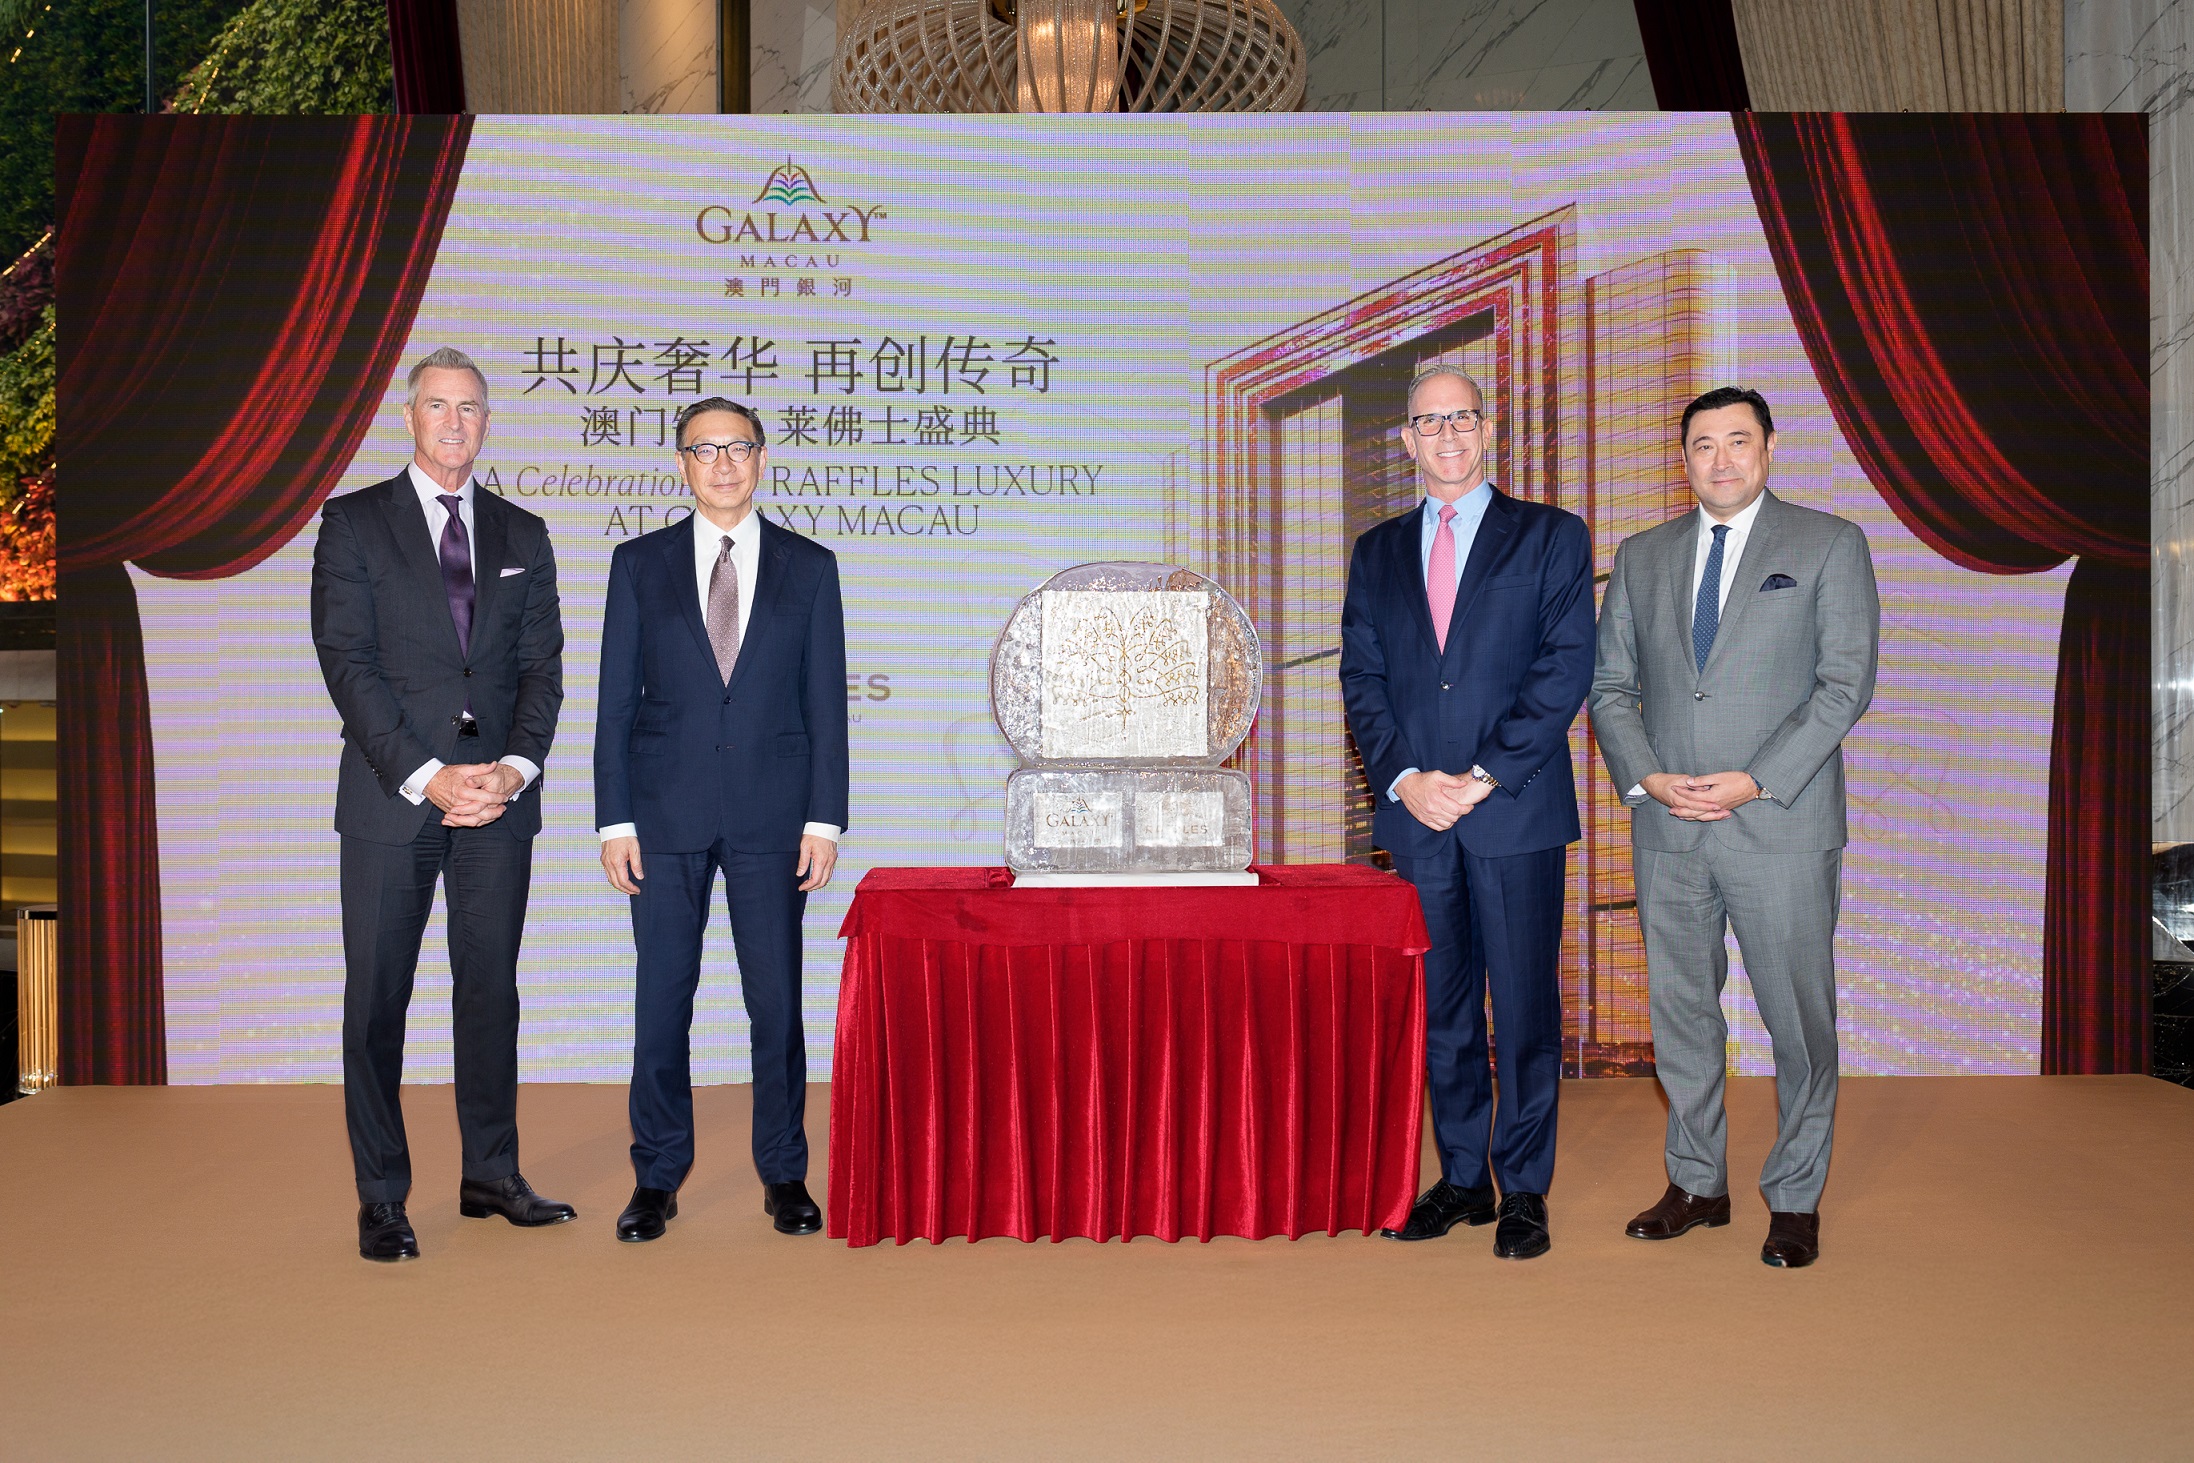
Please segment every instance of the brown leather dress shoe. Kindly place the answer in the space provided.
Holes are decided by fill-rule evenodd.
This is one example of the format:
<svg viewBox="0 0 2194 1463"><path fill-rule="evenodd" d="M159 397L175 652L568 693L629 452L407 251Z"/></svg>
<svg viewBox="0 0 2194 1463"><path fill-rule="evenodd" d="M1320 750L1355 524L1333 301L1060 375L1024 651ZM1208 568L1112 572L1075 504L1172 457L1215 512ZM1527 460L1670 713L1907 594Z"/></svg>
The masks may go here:
<svg viewBox="0 0 2194 1463"><path fill-rule="evenodd" d="M499 1215L515 1226L536 1227L566 1222L577 1218L572 1205L539 1197L522 1175L515 1172L504 1178L490 1181L460 1180L460 1215L469 1218L484 1218Z"/></svg>
<svg viewBox="0 0 2194 1463"><path fill-rule="evenodd" d="M1771 1212L1770 1228L1760 1256L1765 1264L1782 1268L1799 1268L1812 1264L1819 1256L1819 1217L1817 1213Z"/></svg>
<svg viewBox="0 0 2194 1463"><path fill-rule="evenodd" d="M1694 1195L1671 1182L1661 1199L1653 1206L1634 1217L1625 1229L1628 1236L1648 1240L1663 1240L1677 1237L1696 1227L1723 1227L1731 1223L1731 1202L1727 1194L1711 1198Z"/></svg>

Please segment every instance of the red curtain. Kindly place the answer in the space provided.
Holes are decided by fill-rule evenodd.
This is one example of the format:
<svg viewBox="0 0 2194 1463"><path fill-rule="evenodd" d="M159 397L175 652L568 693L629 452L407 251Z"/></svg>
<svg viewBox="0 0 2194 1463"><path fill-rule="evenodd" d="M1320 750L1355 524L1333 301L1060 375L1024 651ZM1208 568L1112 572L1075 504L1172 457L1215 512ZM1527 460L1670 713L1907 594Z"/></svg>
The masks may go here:
<svg viewBox="0 0 2194 1463"><path fill-rule="evenodd" d="M1633 8L1660 111L1744 111L1751 107L1731 0L1634 0Z"/></svg>
<svg viewBox="0 0 2194 1463"><path fill-rule="evenodd" d="M387 0L386 9L390 32L396 111L406 114L433 113L461 113L466 111L456 0Z"/></svg>
<svg viewBox="0 0 2194 1463"><path fill-rule="evenodd" d="M59 692L60 896L66 928L61 943L61 1080L72 1083L159 1083L166 1073L152 739L136 600L125 563L167 578L220 578L262 561L306 525L353 455L398 363L449 211L470 130L470 118L102 117L64 116L57 123L58 458L62 462Z"/></svg>
<svg viewBox="0 0 2194 1463"><path fill-rule="evenodd" d="M1754 195L1789 305L1839 427L1879 492L1915 535L1956 564L1986 573L2029 573L2079 558L2066 593L2051 764L2044 934L2042 1072L2145 1072L2149 1060L2146 945L2149 679L2148 153L2145 117L2135 115L1737 115L1733 118Z"/></svg>

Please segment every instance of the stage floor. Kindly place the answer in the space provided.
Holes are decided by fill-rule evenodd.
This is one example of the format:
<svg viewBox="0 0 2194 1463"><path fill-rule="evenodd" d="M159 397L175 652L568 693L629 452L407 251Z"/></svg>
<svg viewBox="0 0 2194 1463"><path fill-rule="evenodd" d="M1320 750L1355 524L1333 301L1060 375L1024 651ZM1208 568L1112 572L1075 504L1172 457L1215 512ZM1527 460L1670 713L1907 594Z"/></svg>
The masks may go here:
<svg viewBox="0 0 2194 1463"><path fill-rule="evenodd" d="M339 1090L329 1087L59 1089L0 1109L0 1454L22 1459L466 1458L1301 1459L1572 1453L1594 1458L2154 1458L2194 1456L2194 1092L2148 1078L1846 1078L1818 1266L1780 1273L1756 1259L1767 1216L1751 1182L1773 1134L1769 1080L1731 1083L1736 1223L1657 1245L1625 1239L1622 1223L1659 1194L1662 1106L1652 1081L1602 1080L1567 1085L1549 1257L1522 1264L1494 1260L1487 1228L1411 1246L1353 1235L1288 1242L843 1245L771 1231L747 1154L748 1088L698 1093L702 1157L666 1240L618 1245L611 1226L630 1189L622 1086L528 1086L522 1095L523 1169L542 1191L578 1205L578 1223L538 1232L458 1217L456 1137L448 1087L407 1088L421 1262L385 1267L358 1260ZM828 1090L815 1088L808 1105L819 1177Z"/></svg>

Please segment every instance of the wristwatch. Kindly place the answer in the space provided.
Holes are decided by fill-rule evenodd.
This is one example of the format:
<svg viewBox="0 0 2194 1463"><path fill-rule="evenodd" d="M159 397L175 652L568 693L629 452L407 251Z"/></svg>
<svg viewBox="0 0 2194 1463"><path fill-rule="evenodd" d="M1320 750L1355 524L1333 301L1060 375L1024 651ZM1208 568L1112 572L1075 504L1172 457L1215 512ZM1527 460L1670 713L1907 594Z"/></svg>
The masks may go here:
<svg viewBox="0 0 2194 1463"><path fill-rule="evenodd" d="M1502 785L1487 772L1481 765L1473 764L1469 771L1469 776L1491 787L1498 788Z"/></svg>

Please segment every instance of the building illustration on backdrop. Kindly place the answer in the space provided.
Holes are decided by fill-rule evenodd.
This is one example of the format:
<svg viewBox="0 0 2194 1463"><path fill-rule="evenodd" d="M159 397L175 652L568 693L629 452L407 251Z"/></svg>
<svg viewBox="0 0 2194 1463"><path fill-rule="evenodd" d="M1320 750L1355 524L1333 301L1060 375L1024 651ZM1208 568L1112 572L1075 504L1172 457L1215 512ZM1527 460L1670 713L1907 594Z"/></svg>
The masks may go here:
<svg viewBox="0 0 2194 1463"><path fill-rule="evenodd" d="M1358 533L1417 500L1415 473L1400 439L1407 382L1428 364L1454 363L1486 387L1495 433L1491 471L1502 491L1575 511L1592 527L1596 599L1621 539L1683 512L1692 502L1674 446L1674 426L1685 403L1710 386L1713 257L1701 250L1660 251L1584 279L1576 271L1574 204L1525 222L1271 335L1207 367L1204 486L1168 515L1168 555L1218 579L1244 604L1266 640L1265 708L1237 760L1255 786L1258 860L1385 862L1370 840L1372 798L1348 735L1337 678L1340 615L1349 549ZM1571 733L1584 837L1571 851L1562 969L1566 1068L1572 1075L1650 1073L1651 1047L1643 950L1635 909L1628 822L1580 714Z"/></svg>

